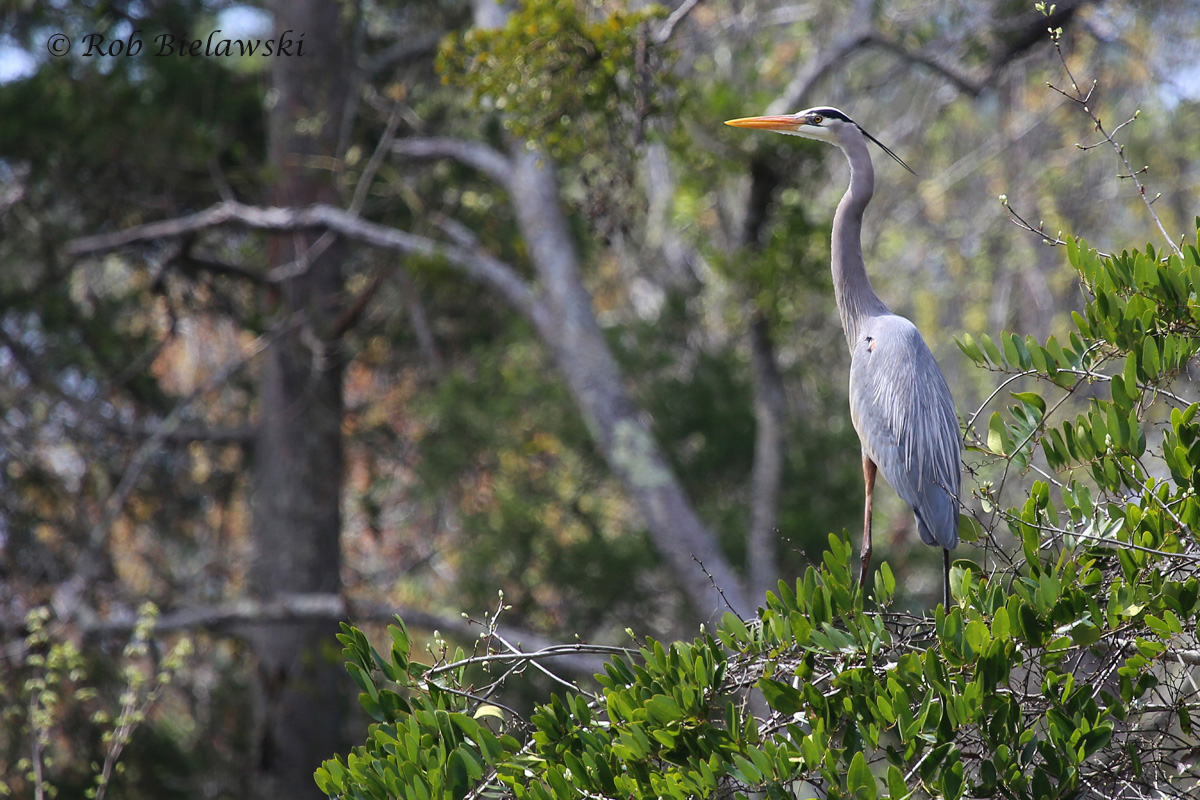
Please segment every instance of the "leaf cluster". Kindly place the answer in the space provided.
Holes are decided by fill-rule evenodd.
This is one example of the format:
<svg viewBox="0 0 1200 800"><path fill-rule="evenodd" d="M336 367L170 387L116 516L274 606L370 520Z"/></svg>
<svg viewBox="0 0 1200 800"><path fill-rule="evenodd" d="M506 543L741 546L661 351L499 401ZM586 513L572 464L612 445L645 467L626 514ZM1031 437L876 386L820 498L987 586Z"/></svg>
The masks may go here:
<svg viewBox="0 0 1200 800"><path fill-rule="evenodd" d="M662 16L665 10L656 5L630 12L620 4L600 9L572 0L531 0L512 13L503 28L492 30L476 28L444 40L436 63L444 81L470 91L470 105L479 110L504 112L503 126L519 139L538 142L556 158L571 159L589 152L603 152L613 145L610 137L633 131L635 120L647 114L650 94L637 84L649 73L638 74L638 64L646 64L648 41L646 23Z"/></svg>

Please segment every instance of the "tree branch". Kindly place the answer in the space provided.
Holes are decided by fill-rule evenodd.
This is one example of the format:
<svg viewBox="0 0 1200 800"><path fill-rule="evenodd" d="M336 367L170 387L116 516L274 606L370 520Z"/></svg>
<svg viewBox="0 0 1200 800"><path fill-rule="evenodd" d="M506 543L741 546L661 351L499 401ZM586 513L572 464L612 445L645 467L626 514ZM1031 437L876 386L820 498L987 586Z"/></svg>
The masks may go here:
<svg viewBox="0 0 1200 800"><path fill-rule="evenodd" d="M877 33L868 34L863 40L862 44L875 46L895 55L905 61L922 66L945 78L960 91L973 98L981 93L983 86L958 72L940 63L931 56L910 50L898 42L889 39Z"/></svg>
<svg viewBox="0 0 1200 800"><path fill-rule="evenodd" d="M513 174L513 167L511 162L505 155L482 143L445 137L422 138L418 137L407 137L397 141L392 145L393 152L402 156L427 159L450 158L481 172L506 188L510 186Z"/></svg>
<svg viewBox="0 0 1200 800"><path fill-rule="evenodd" d="M262 285L269 282L266 275L234 263L198 256L187 250L172 260L190 272L202 271L217 275L221 275L246 280L257 285Z"/></svg>
<svg viewBox="0 0 1200 800"><path fill-rule="evenodd" d="M665 44L671 37L677 25L685 19L698 4L700 0L684 0L668 17L654 35L653 40L656 45Z"/></svg>
<svg viewBox="0 0 1200 800"><path fill-rule="evenodd" d="M225 224L236 224L255 229L279 232L323 228L355 241L388 250L414 255L446 259L469 277L495 290L513 307L531 320L542 313L541 302L511 266L480 249L470 249L440 242L395 228L372 222L333 206L315 205L303 208L260 207L234 202L224 202L190 215L141 225L115 232L74 239L66 244L65 253L74 258L112 250L134 243L181 236Z"/></svg>
<svg viewBox="0 0 1200 800"><path fill-rule="evenodd" d="M157 634L203 630L225 633L246 625L273 625L303 622L391 623L398 614L409 627L439 632L444 636L467 641L479 638L484 628L461 617L445 616L422 610L372 602L357 602L332 593L277 595L268 600L243 599L212 606L197 606L167 611L157 618L154 630ZM544 659L554 659L556 665L581 675L588 675L602 671L606 658L577 650L527 630L502 625L497 630L507 642L511 642L527 651L552 651L537 656ZM83 622L82 631L86 637L98 638L128 635L138 622L134 609L126 609L108 618ZM13 619L7 627L15 628L24 623Z"/></svg>

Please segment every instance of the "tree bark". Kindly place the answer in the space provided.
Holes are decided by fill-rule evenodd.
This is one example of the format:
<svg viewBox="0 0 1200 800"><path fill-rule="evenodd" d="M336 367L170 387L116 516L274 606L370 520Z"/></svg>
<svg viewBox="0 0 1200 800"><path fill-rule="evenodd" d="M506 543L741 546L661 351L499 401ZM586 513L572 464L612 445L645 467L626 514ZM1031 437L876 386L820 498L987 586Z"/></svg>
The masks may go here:
<svg viewBox="0 0 1200 800"><path fill-rule="evenodd" d="M273 237L270 247L272 268L294 264L274 294L276 318L298 321L277 338L265 354L259 382L260 421L254 466L253 556L249 574L251 593L259 600L304 593L337 593L340 588L340 491L342 483L343 360L336 341L329 336L339 314L343 249L332 233L306 229ZM261 798L321 797L311 777L320 763L343 745L342 729L349 702L342 669L332 647L337 623L326 620L264 626L249 631L259 665L261 712L254 792ZM326 0L279 3L275 11L277 34L286 29L305 33L305 55L274 59L272 81L277 99L269 113L269 160L278 178L271 197L276 205L299 206L338 200L330 168L339 156L339 127L350 84L344 4Z"/></svg>
<svg viewBox="0 0 1200 800"><path fill-rule="evenodd" d="M785 459L787 416L785 388L776 362L767 322L761 313L756 313L751 321L750 342L756 434L752 480L752 502L750 530L747 545L747 560L748 586L754 600L762 600L767 590L774 588L779 576L778 565L778 513Z"/></svg>
<svg viewBox="0 0 1200 800"><path fill-rule="evenodd" d="M725 599L740 615L752 612L742 582L714 536L701 521L658 444L641 419L638 408L625 390L623 377L595 317L591 297L583 283L575 246L569 232L553 171L543 156L517 145L511 186L516 216L551 313L538 325L601 453L640 510L654 544L674 573L697 615L704 620L718 618L725 609Z"/></svg>

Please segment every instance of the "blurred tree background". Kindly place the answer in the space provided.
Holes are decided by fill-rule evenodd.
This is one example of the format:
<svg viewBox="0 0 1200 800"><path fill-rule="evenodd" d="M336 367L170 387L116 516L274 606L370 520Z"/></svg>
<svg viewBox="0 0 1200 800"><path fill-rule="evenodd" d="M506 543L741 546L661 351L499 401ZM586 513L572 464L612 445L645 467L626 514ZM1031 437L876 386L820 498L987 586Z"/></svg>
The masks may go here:
<svg viewBox="0 0 1200 800"><path fill-rule="evenodd" d="M877 191L865 224L864 251L878 294L923 329L967 417L999 383L960 355L952 336L982 330L1061 335L1081 302L1077 278L1039 237L1014 226L997 196L1032 223L1085 237L1102 251L1161 238L1108 153L1076 148L1097 141L1089 119L1045 83L1065 80L1046 27L1061 28L1065 59L1081 81L1099 82L1092 105L1110 129L1140 110L1122 135L1170 234L1187 232L1198 207L1200 3L1059 2L1047 19L1028 2L691 2L668 6L564 0L280 3L277 7L209 0L6 5L0 14L0 667L5 713L0 731L0 777L23 797L42 780L80 797L113 749L103 737L139 670L152 677L180 638L195 647L128 739L111 790L123 797L317 796L311 771L359 725L332 634L337 619L384 620L394 611L453 640L478 634L459 614L484 615L504 591L503 630L529 645L555 638L620 643L627 627L662 639L688 634L723 610L714 581L739 613L750 614L767 588L818 558L828 533L860 524L861 469L846 400L847 363L828 275L828 228L847 176L839 154L809 142L728 130L723 119L829 104L842 108L914 166L918 178L877 159ZM877 494L876 543L902 580L898 602L926 609L939 592L938 553L916 546L911 514L888 489ZM305 50L293 56L160 56L156 36L206 41L292 36ZM293 221L263 223L246 208L316 204L343 212L338 235ZM161 609L153 646L124 651L145 600ZM87 33L145 45L135 56L87 54ZM233 224L213 225L190 216L223 202ZM66 57L52 58L46 42L60 31L75 43Z"/></svg>

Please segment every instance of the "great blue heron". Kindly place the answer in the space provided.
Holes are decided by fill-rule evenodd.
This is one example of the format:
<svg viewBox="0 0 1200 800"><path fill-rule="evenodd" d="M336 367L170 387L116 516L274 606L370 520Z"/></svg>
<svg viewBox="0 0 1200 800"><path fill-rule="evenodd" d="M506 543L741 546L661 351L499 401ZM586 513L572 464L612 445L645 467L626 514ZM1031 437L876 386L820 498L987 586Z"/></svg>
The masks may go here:
<svg viewBox="0 0 1200 800"><path fill-rule="evenodd" d="M849 188L837 207L833 222L831 255L835 297L851 357L849 389L852 423L861 441L865 491L864 526L861 559L860 584L865 595L872 549L871 526L874 483L877 468L902 499L913 507L921 540L926 544L943 548L943 601L950 607L949 551L957 546L961 476L961 440L953 398L934 357L913 322L892 313L872 290L865 268L861 244L862 218L874 191L874 172L866 141L871 141L908 170L913 171L895 154L841 111L830 107L816 107L792 115L762 116L727 121L727 125L796 135L833 144L847 156L851 171Z"/></svg>

